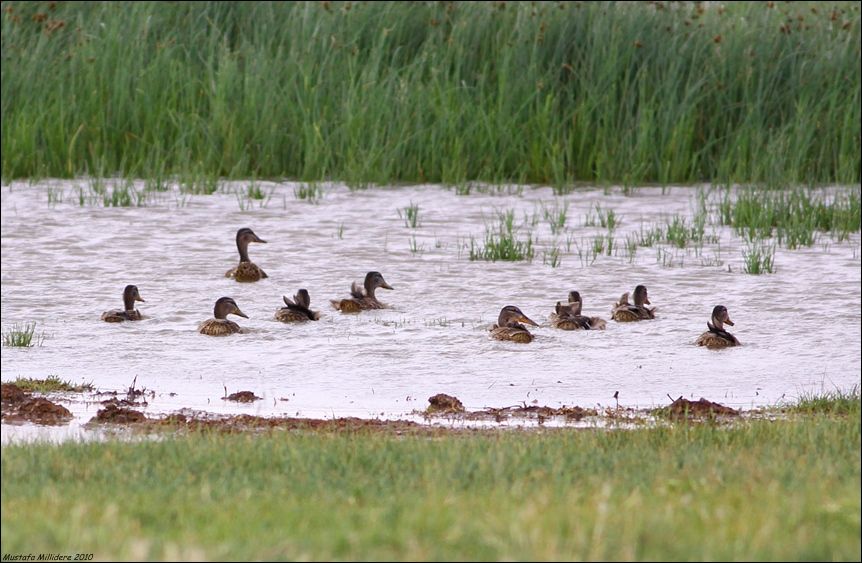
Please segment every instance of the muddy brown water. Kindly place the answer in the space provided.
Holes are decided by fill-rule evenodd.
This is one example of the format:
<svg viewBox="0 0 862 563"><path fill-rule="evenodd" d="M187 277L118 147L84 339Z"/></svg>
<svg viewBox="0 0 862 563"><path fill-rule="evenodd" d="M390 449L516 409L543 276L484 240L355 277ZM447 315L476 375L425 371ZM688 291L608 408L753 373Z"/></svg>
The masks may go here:
<svg viewBox="0 0 862 563"><path fill-rule="evenodd" d="M809 392L849 388L860 383L860 233L841 243L822 233L813 247L796 250L777 249L775 274L755 276L743 272L744 241L717 223L716 205L724 193L703 187L639 188L628 196L617 189L587 189L556 197L550 188L522 187L460 195L437 185L356 191L327 183L317 204L295 199L296 183L260 183L265 200L249 200L239 195L248 183L228 183L213 195L185 195L176 190L150 195L141 207L104 207L84 180L13 184L2 186L2 331L16 323L33 322L46 339L38 348L2 348L2 381L51 375L119 392L132 384L154 392L143 411L152 416L188 408L216 413L313 417L408 418L438 392L456 396L468 410L511 405L616 405L643 407L668 405L670 396L702 397L741 409L773 404ZM575 288L584 296L584 314L608 318L614 300L637 284L646 284L658 319L639 323L608 323L607 331L558 331L546 325L555 304ZM625 238L669 221L677 214L690 222L703 195L711 212L706 244L679 249L665 243L627 253ZM486 228L497 228L497 214L512 210L520 239L534 238L533 262L470 261L470 244L483 245ZM379 290L379 298L393 308L345 316L331 309L329 299L347 297L349 285L370 270L380 270L394 291ZM81 396L65 403L76 419L62 428L2 424L2 442L38 437L86 437L83 424L102 406ZM540 325L531 344L492 341L487 334L502 306L515 304ZM258 283L240 284L223 276L237 261L234 237L239 227L250 227L269 243L250 246L250 257L270 275ZM694 346L715 304L726 304L742 347L718 352ZM221 339L198 334L197 323L211 317L214 301L230 295L250 318L234 318L246 332ZM300 288L307 288L321 321L285 325L273 319L274 311ZM146 320L114 324L98 319L103 311L122 307L121 293L126 284L136 284L146 302L137 304ZM618 221L611 255L591 256L595 238L609 234L599 223L595 206L614 211ZM567 207L566 228L555 235L544 215ZM264 399L244 404L220 399L230 393L248 389ZM404 207L418 204L418 228L406 227ZM561 263L549 265L555 246Z"/></svg>

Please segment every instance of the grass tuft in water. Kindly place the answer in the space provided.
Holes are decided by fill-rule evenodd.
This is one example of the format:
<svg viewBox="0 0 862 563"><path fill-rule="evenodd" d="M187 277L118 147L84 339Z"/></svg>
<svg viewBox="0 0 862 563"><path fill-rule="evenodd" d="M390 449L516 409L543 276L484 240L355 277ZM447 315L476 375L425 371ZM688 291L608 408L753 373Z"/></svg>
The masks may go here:
<svg viewBox="0 0 862 563"><path fill-rule="evenodd" d="M44 332L36 334L36 322L27 322L23 323L15 323L7 330L3 334L3 345L13 347L25 347L42 346L45 338Z"/></svg>
<svg viewBox="0 0 862 563"><path fill-rule="evenodd" d="M419 211L419 205L415 204L411 201L410 205L402 209L397 210L399 217L403 218L405 223L405 227L414 229L418 227Z"/></svg>
<svg viewBox="0 0 862 563"><path fill-rule="evenodd" d="M321 187L316 183L303 183L294 188L294 194L296 199L309 202L310 203L318 203L322 197L323 191Z"/></svg>
<svg viewBox="0 0 862 563"><path fill-rule="evenodd" d="M515 210L509 210L498 214L498 225L494 227L487 227L485 233L484 244L480 245L472 235L470 241L470 260L501 261L532 261L534 253L532 233L528 232L525 240L520 238L514 223Z"/></svg>
<svg viewBox="0 0 862 563"><path fill-rule="evenodd" d="M774 272L774 265L775 245L762 242L763 241L755 241L748 243L746 250L743 248L744 272L757 275Z"/></svg>
<svg viewBox="0 0 862 563"><path fill-rule="evenodd" d="M719 206L721 220L723 224L732 226L737 233L748 240L762 239L776 236L780 244L791 249L801 246L812 246L816 241L816 232L828 233L838 240L844 240L852 233L859 232L862 225L862 215L860 211L860 188L835 189L831 194L825 191L800 188L785 190L743 189L734 198L728 190Z"/></svg>
<svg viewBox="0 0 862 563"><path fill-rule="evenodd" d="M78 384L65 380L61 380L57 375L49 375L46 379L26 378L17 377L12 383L24 391L45 393L54 392L89 392L95 389L92 382Z"/></svg>

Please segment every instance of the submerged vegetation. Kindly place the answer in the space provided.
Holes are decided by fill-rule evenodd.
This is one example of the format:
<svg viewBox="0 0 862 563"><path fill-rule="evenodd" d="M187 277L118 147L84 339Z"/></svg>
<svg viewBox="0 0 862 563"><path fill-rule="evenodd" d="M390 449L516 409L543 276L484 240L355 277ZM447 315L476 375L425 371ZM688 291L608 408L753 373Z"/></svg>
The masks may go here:
<svg viewBox="0 0 862 563"><path fill-rule="evenodd" d="M373 428L314 430L235 432L193 431L156 440L49 443L4 446L1 464L3 549L8 552L71 552L83 545L101 558L135 559L446 560L858 560L860 556L860 405L858 392L834 398L810 397L821 406L788 411L779 420L747 419L727 425L717 422L672 422L627 430L587 429L489 430L474 432L430 428L418 433Z"/></svg>
<svg viewBox="0 0 862 563"><path fill-rule="evenodd" d="M154 178L179 175L187 193L213 193L221 178L296 178L307 182L333 178L355 187L398 181L443 182L470 192L470 181L548 183L562 194L579 181L622 183L626 188L647 182L674 183L704 181L782 185L817 183L853 184L860 181L860 10L858 2L806 3L639 3L487 2L382 3L329 1L309 3L4 2L2 16L2 178L91 175ZM128 203L121 190L116 205Z"/></svg>

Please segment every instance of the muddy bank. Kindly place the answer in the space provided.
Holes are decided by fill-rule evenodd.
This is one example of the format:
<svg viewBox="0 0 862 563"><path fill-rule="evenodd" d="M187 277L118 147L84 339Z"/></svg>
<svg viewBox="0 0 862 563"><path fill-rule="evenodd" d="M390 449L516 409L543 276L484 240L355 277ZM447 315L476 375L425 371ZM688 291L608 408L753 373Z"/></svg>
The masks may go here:
<svg viewBox="0 0 862 563"><path fill-rule="evenodd" d="M34 397L29 393L10 383L11 384L2 384L2 421L7 422L28 422L46 425L58 425L67 423L74 418L71 412L63 406L41 397Z"/></svg>

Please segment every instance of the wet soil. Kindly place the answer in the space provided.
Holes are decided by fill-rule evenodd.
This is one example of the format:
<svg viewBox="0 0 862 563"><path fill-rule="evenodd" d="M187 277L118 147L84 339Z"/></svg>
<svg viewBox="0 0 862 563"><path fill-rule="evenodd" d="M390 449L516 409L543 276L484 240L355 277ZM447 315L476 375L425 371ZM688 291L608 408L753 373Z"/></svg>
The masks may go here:
<svg viewBox="0 0 862 563"><path fill-rule="evenodd" d="M108 403L104 409L100 409L97 414L90 422L103 423L108 423L121 424L145 422L147 419L143 413L128 408L124 408L115 403Z"/></svg>
<svg viewBox="0 0 862 563"><path fill-rule="evenodd" d="M465 409L461 401L457 398L453 396L441 393L433 396L428 399L429 403L425 413L434 414L461 413L465 411Z"/></svg>
<svg viewBox="0 0 862 563"><path fill-rule="evenodd" d="M654 411L657 415L665 415L673 419L699 417L732 416L738 416L740 412L732 408L701 398L697 401L691 401L680 396L668 406Z"/></svg>
<svg viewBox="0 0 862 563"><path fill-rule="evenodd" d="M257 400L262 400L262 397L256 396L253 392L249 391L239 391L226 396L221 399L225 400L244 403L253 402Z"/></svg>
<svg viewBox="0 0 862 563"><path fill-rule="evenodd" d="M24 391L14 384L2 384L2 420L12 422L31 422L36 424L51 425L65 424L74 418L71 412L63 406L41 397L32 397L30 393Z"/></svg>

